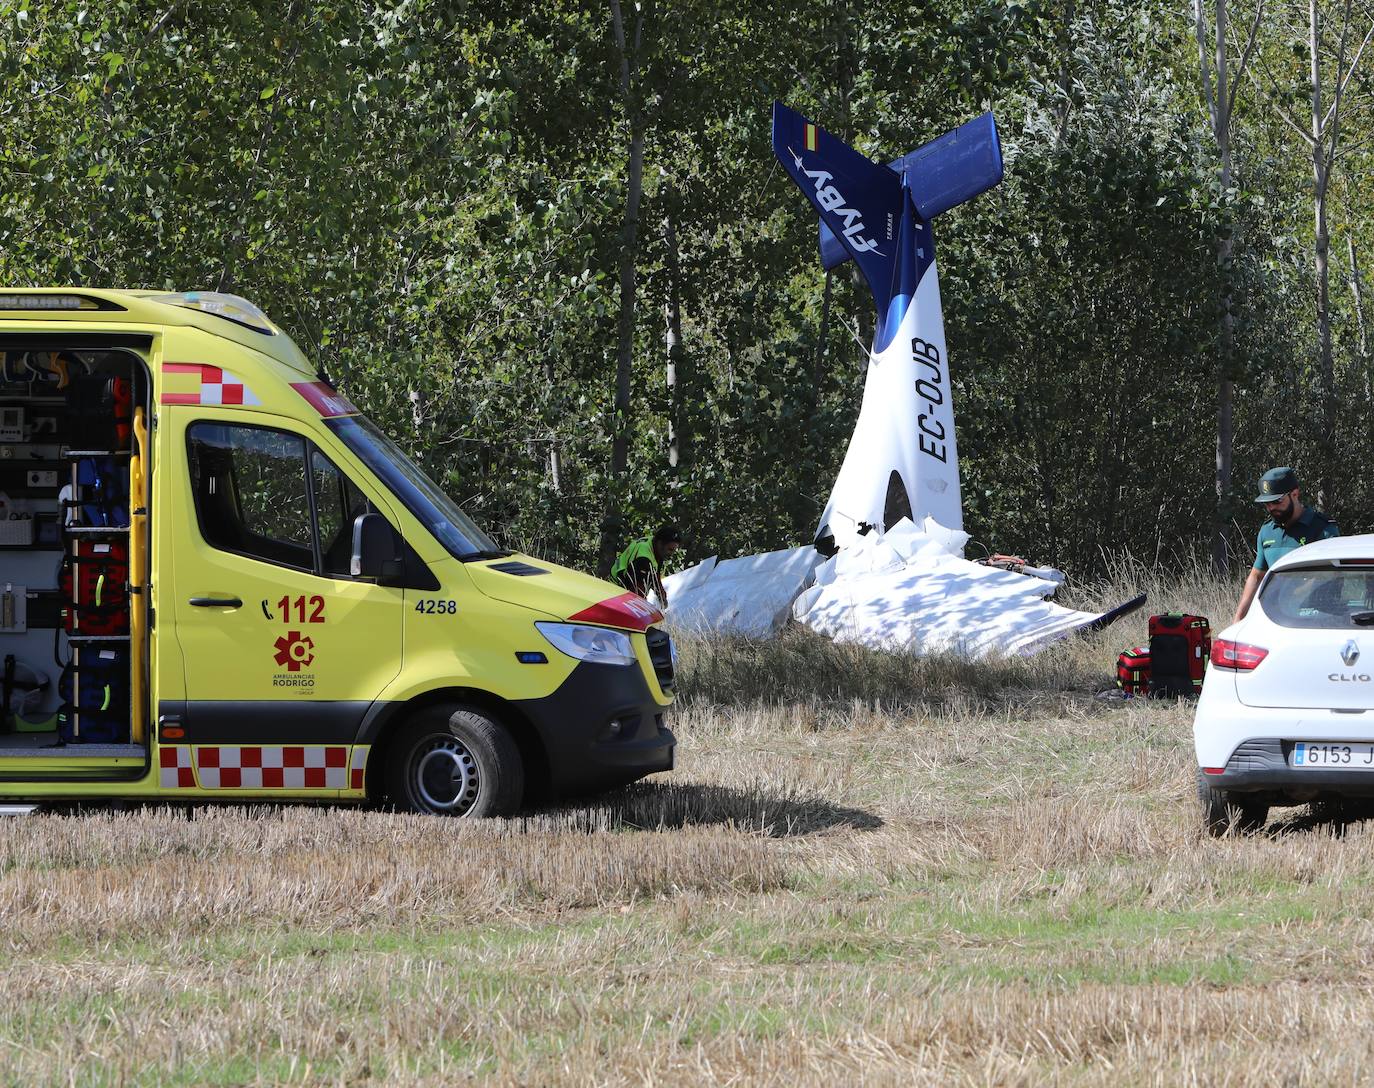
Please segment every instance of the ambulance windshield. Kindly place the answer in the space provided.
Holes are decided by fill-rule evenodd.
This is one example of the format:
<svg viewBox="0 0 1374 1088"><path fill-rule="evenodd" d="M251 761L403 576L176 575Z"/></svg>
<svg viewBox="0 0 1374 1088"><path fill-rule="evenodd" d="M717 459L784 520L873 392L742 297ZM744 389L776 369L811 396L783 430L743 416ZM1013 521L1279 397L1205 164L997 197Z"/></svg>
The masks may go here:
<svg viewBox="0 0 1374 1088"><path fill-rule="evenodd" d="M501 557L512 553L501 548L404 454L402 450L366 417L358 414L325 419L326 424L391 490L415 517L423 523L453 556L460 559L471 559Z"/></svg>

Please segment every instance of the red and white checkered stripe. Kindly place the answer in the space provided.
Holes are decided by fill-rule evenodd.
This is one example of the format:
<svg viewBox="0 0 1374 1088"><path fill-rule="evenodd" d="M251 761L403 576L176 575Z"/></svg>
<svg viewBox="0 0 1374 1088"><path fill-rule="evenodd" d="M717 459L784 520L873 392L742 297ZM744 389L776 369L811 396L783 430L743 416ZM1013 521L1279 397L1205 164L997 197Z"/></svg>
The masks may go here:
<svg viewBox="0 0 1374 1088"><path fill-rule="evenodd" d="M348 748L344 746L199 746L195 748L196 768L201 787L207 789L321 789L342 790L348 787Z"/></svg>
<svg viewBox="0 0 1374 1088"><path fill-rule="evenodd" d="M215 368L203 368L200 401L201 405L258 405L262 403L243 380L229 372L221 370L215 373Z"/></svg>
<svg viewBox="0 0 1374 1088"><path fill-rule="evenodd" d="M370 749L369 745L359 745L352 748L350 771L350 789L354 791L363 791L365 784L365 768Z"/></svg>
<svg viewBox="0 0 1374 1088"><path fill-rule="evenodd" d="M353 746L350 757L349 746L201 746L176 745L160 747L160 786L167 789L250 790L302 790L313 789L361 791L365 788L365 769L370 746Z"/></svg>
<svg viewBox="0 0 1374 1088"><path fill-rule="evenodd" d="M160 787L165 788L196 788L196 780L192 767L191 750L188 745L162 746L159 753L160 767Z"/></svg>
<svg viewBox="0 0 1374 1088"><path fill-rule="evenodd" d="M163 370L165 374L195 374L199 379L199 387L196 392L182 391L165 391L162 398L164 404L186 404L207 406L232 405L260 406L262 402L242 378L222 368L206 364L184 363L164 363Z"/></svg>

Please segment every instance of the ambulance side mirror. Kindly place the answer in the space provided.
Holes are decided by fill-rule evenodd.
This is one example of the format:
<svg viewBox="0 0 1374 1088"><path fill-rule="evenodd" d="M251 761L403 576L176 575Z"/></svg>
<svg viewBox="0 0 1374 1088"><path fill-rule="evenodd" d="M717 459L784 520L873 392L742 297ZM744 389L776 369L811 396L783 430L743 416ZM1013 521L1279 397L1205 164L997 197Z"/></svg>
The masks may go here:
<svg viewBox="0 0 1374 1088"><path fill-rule="evenodd" d="M399 539L391 526L382 515L375 513L363 513L356 518L353 525L352 548L350 572L353 577L383 582L400 577L404 569Z"/></svg>

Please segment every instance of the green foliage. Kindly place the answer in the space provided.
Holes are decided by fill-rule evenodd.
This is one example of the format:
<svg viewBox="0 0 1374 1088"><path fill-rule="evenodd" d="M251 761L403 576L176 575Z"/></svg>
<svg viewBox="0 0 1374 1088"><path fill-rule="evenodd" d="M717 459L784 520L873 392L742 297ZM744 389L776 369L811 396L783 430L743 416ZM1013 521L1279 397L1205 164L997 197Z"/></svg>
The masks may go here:
<svg viewBox="0 0 1374 1088"><path fill-rule="evenodd" d="M1195 47L1183 14L1158 0L1083 0L1067 8L1041 0L895 0L802 7L788 2L641 4L631 105L645 123L644 189L638 225L633 434L628 477L609 478L620 261L630 136L608 6L559 1L498 11L456 0L182 3L0 4L0 279L9 284L73 283L232 290L256 300L478 520L507 542L590 566L608 491L616 489L630 530L673 517L689 529L689 555L733 554L803 542L814 529L857 413L872 315L867 292L845 266L827 280L816 259L814 218L770 156L770 100L783 97L874 157L893 156L989 107L997 112L1010 167L1005 185L938 224L969 525L980 541L1093 573L1118 549L1162 555L1207 549L1217 378L1237 378L1236 541L1250 536L1249 480L1270 462L1311 460L1311 300L1304 164L1276 118L1242 98L1237 185L1219 192L1198 99ZM1373 441L1369 355L1348 290L1333 289L1346 458ZM1367 172L1351 170L1333 219L1335 256L1366 237ZM1374 484L1352 478L1336 496L1346 529L1374 513ZM665 306L678 298L683 336L676 388L666 389ZM1223 278L1231 284L1238 350L1221 360L1216 330ZM1232 268L1218 268L1213 241L1227 231L1237 241ZM665 454L670 419L681 437L682 464L671 472ZM1266 55L1285 49L1277 21Z"/></svg>

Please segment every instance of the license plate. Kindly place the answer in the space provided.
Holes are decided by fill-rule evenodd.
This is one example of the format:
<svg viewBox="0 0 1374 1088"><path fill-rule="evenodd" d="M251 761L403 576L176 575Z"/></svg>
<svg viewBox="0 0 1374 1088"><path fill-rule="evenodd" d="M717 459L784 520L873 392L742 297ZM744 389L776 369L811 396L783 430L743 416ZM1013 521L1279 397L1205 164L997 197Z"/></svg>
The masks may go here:
<svg viewBox="0 0 1374 1088"><path fill-rule="evenodd" d="M1301 742L1294 745L1290 763L1294 767L1338 767L1346 769L1363 769L1374 770L1374 743L1311 743Z"/></svg>

